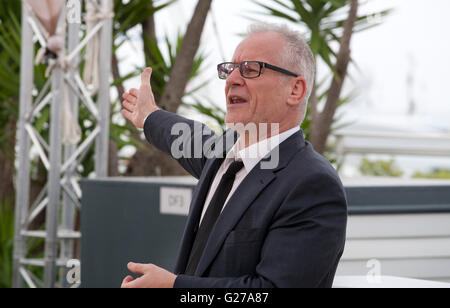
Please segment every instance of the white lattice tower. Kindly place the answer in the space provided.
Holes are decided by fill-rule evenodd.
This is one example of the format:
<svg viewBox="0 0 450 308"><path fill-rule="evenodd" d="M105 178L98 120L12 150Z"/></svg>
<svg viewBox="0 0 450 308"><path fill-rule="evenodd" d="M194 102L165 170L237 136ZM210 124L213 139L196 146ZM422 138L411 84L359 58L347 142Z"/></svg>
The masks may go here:
<svg viewBox="0 0 450 308"><path fill-rule="evenodd" d="M95 145L95 175L99 177L107 176L110 105L110 69L112 46L112 20L113 0L86 0L85 4L95 8L95 14L89 15L90 28L81 26L87 20L75 20L73 16L81 16L81 0L68 0L62 14L60 24L61 33L67 45L55 61L50 62L50 76L38 95L32 95L35 90L34 73L35 47L45 48L47 44L46 36L30 8L23 4L22 13L22 35L20 101L17 140L17 157L15 230L13 262L13 287L43 287L68 286L66 279L68 261L74 258L74 241L81 237L80 232L74 231L76 211L81 210L80 200L81 196L78 169L83 159L90 149ZM97 52L101 52L98 62L97 90L94 94L91 85L87 85L80 76L80 65L86 57L84 48L94 40L98 40ZM85 137L73 144L63 144L63 133L69 120L76 124L78 120L78 110L82 106L89 111L94 127ZM30 199L30 172L33 153L37 154L47 173L47 183L34 201ZM41 136L35 126L36 120L46 107L50 109L50 117L48 121L49 133L48 140ZM41 238L46 242L44 256L40 258L30 256L30 239ZM30 230L30 224L45 210L45 230ZM31 270L36 267L44 267L43 280L35 276Z"/></svg>

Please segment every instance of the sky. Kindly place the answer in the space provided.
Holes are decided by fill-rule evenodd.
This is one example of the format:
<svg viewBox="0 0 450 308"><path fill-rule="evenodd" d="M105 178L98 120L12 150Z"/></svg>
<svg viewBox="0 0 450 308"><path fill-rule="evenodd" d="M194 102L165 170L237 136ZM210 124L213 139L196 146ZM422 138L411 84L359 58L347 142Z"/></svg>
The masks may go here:
<svg viewBox="0 0 450 308"><path fill-rule="evenodd" d="M450 34L450 19L447 14L450 10L450 0L368 0L360 9L360 13L375 12L390 8L394 11L378 26L353 36L351 47L354 64L350 68L350 78L345 82L344 93L357 93L352 102L340 109L344 121L363 125L382 126L390 129L422 133L420 132L450 133L450 100L446 90L450 88ZM248 17L258 18L270 22L287 23L279 19L266 17L253 12L262 11L252 1L242 0L214 0L202 37L201 52L207 55L207 59L197 83L191 83L188 88L192 88L206 80L211 81L198 95L212 100L225 110L224 81L217 79L216 66L220 62L231 60L235 49L241 40L240 34L244 33L252 22ZM197 0L180 0L156 14L157 37L162 38L166 35L174 38L179 31L184 32L195 8ZM134 64L143 65L134 61L143 57L130 57L129 46L122 50L122 73L134 70ZM141 52L139 33L135 33L137 39L133 44L133 52ZM136 87L139 83L139 78L126 83L126 87ZM204 117L184 111L191 118L206 121ZM414 102L414 114L407 114L411 107L410 101ZM295 29L305 31L297 25L287 24ZM319 66L319 77L324 75L323 67ZM273 3L269 0L259 0L264 3Z"/></svg>
<svg viewBox="0 0 450 308"><path fill-rule="evenodd" d="M449 73L450 65L450 37L448 33L450 26L450 20L447 15L450 10L450 1L440 0L427 1L417 0L400 0L392 1L372 0L374 7L384 8L390 6L394 7L394 12L386 19L384 23L373 29L357 35L353 43L353 56L360 69L356 83L361 92L359 99L352 106L359 115L368 112L374 112L381 115L389 115L394 119L407 113L411 99L415 102L416 114L425 117L428 121L443 123L449 130L450 102L446 90L450 81ZM408 87L408 76L412 77L412 84Z"/></svg>

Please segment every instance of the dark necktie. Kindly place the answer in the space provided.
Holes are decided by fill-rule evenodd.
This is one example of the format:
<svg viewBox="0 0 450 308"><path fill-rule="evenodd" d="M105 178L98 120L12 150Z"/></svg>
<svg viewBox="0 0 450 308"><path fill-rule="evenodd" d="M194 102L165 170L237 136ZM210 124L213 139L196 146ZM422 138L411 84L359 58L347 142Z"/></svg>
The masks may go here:
<svg viewBox="0 0 450 308"><path fill-rule="evenodd" d="M225 202L232 188L235 179L236 173L240 171L244 166L242 161L236 161L231 164L226 172L223 176L213 196L204 216L195 238L191 251L185 273L187 275L194 275L195 271L197 267L211 232L221 212Z"/></svg>

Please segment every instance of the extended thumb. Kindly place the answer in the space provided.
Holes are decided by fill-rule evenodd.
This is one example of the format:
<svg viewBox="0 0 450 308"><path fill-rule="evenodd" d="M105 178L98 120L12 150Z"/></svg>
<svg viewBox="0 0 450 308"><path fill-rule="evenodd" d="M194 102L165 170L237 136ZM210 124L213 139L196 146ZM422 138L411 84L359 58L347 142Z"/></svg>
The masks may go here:
<svg viewBox="0 0 450 308"><path fill-rule="evenodd" d="M136 274L144 274L146 268L144 264L129 262L127 265L128 269L132 272Z"/></svg>
<svg viewBox="0 0 450 308"><path fill-rule="evenodd" d="M141 81L143 85L150 85L150 81L152 73L152 69L150 68L146 68L141 75Z"/></svg>

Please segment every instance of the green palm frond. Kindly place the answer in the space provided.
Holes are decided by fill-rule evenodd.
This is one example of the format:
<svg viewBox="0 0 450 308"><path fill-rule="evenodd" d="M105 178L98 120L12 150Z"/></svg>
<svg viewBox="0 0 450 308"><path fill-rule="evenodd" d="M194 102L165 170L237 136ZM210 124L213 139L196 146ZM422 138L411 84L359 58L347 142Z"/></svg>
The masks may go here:
<svg viewBox="0 0 450 308"><path fill-rule="evenodd" d="M176 2L176 0L164 1L153 1L153 7L149 7L149 0L138 0L128 1L118 0L114 0L114 9L115 13L114 22L114 37L125 34L129 30L140 24L153 15L157 12Z"/></svg>

